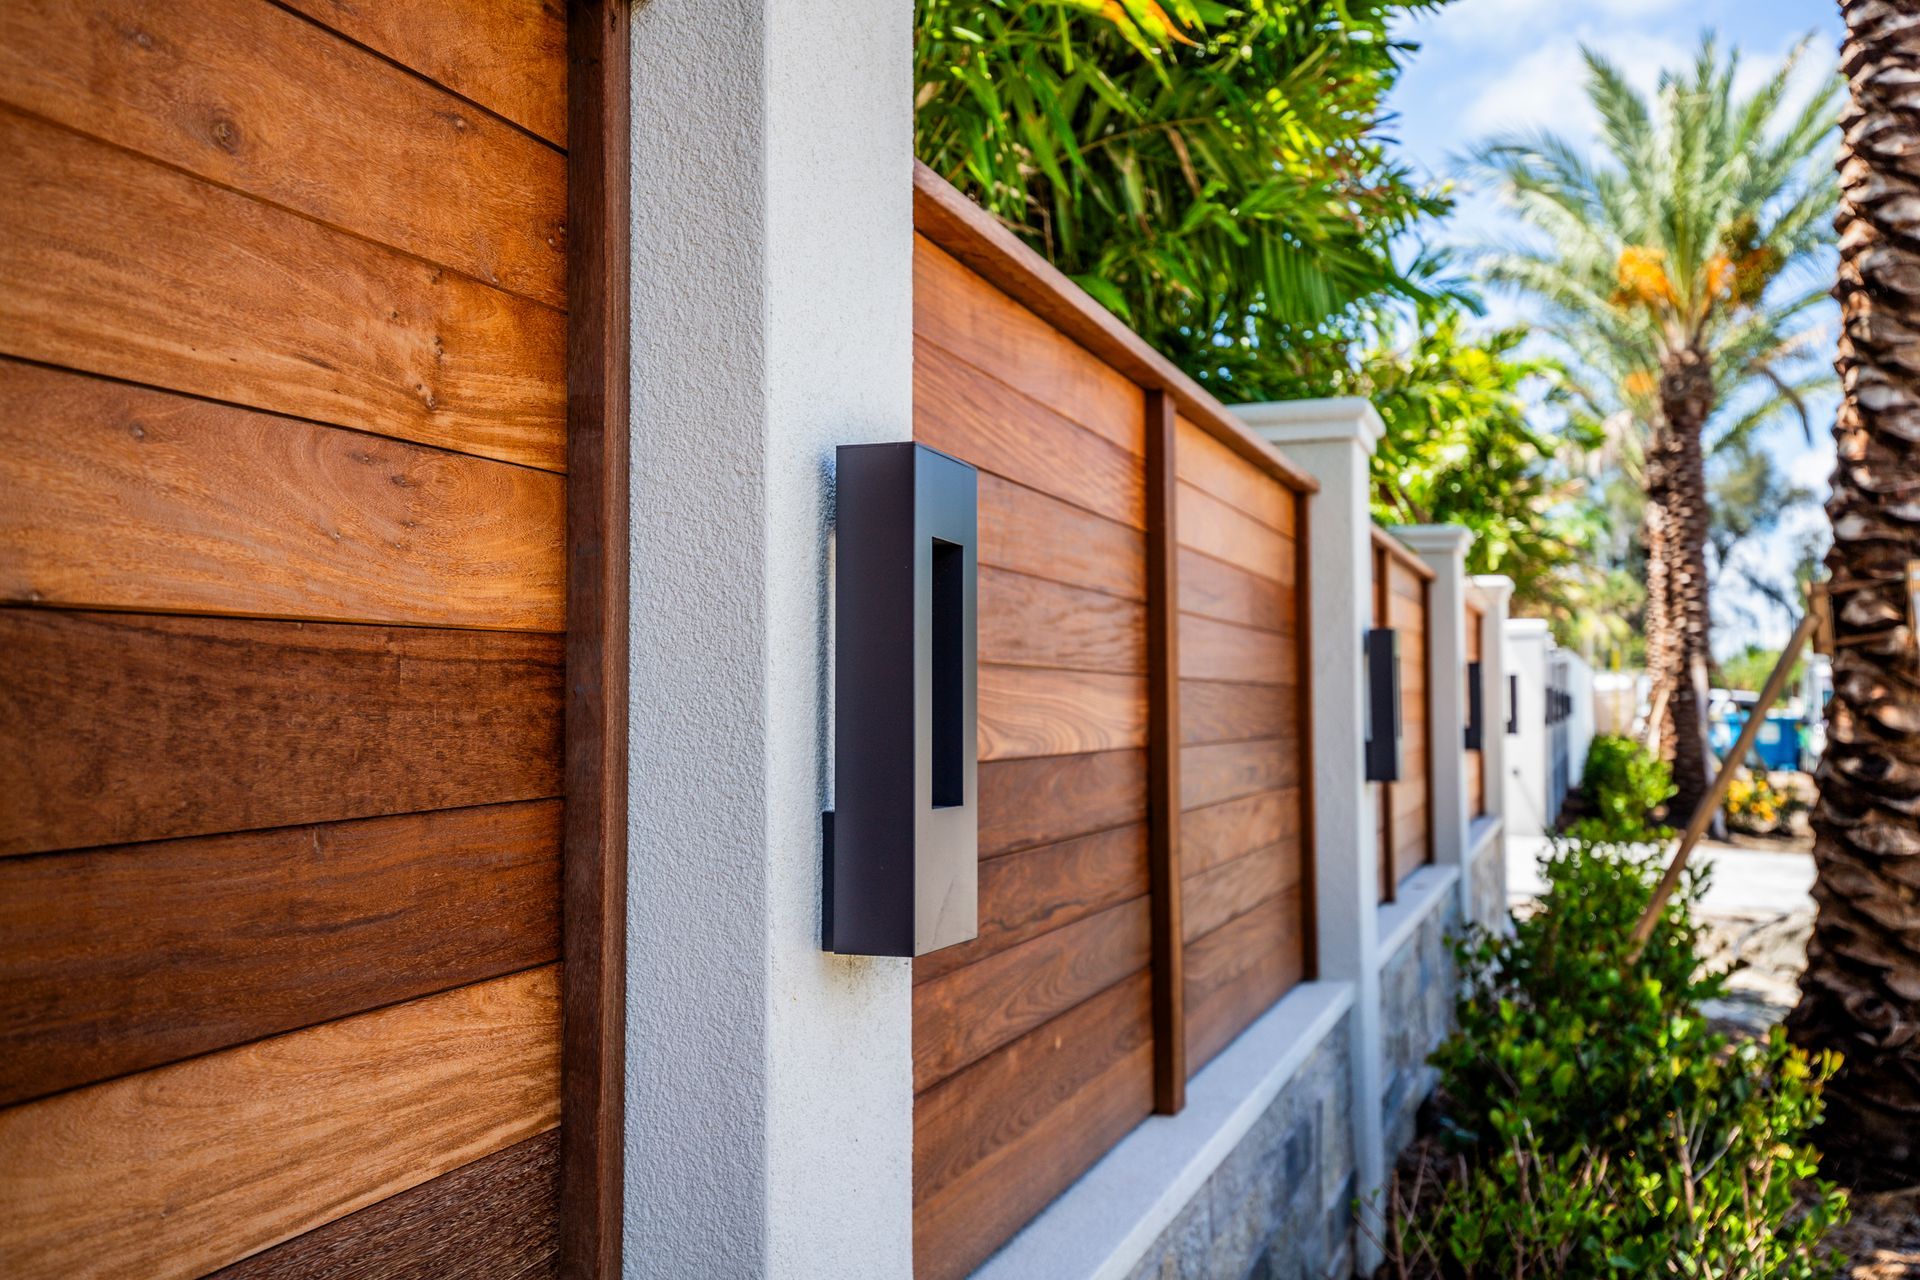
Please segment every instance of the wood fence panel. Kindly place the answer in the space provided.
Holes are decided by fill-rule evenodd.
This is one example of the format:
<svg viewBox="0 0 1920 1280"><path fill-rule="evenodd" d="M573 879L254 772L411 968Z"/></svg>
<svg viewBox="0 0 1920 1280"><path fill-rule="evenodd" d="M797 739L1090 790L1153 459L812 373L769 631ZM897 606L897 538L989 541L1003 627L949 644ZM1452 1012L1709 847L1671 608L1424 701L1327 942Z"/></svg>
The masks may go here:
<svg viewBox="0 0 1920 1280"><path fill-rule="evenodd" d="M0 18L0 517L0 1022L0 1273L13 1277L554 1275L559 1267L560 955L588 956L561 922L563 868L576 858L581 764L563 774L564 737L593 729L567 679L568 646L595 642L568 582L570 557L606 550L582 524L605 480L569 481L569 449L592 471L593 400L569 395L569 307L581 298L579 262L569 260L567 9L530 0L428 0L405 6L238 0L19 0ZM592 1046L594 1029L573 1005L571 1043ZM576 219L581 243L602 243L591 216ZM598 357L582 346L576 391ZM613 866L617 846L585 850Z"/></svg>
<svg viewBox="0 0 1920 1280"><path fill-rule="evenodd" d="M1180 587L1182 940L1186 1070L1195 1072L1305 974L1307 936L1299 915L1304 727L1299 689L1300 659L1295 493L1183 419L1180 423L1178 533L1182 549Z"/></svg>
<svg viewBox="0 0 1920 1280"><path fill-rule="evenodd" d="M1379 530L1375 530L1373 591L1375 626L1392 628L1398 636L1402 735L1400 776L1395 782L1374 785L1382 901L1391 901L1402 879L1434 859L1434 834L1431 806L1433 761L1430 746L1430 642L1429 571L1410 552Z"/></svg>

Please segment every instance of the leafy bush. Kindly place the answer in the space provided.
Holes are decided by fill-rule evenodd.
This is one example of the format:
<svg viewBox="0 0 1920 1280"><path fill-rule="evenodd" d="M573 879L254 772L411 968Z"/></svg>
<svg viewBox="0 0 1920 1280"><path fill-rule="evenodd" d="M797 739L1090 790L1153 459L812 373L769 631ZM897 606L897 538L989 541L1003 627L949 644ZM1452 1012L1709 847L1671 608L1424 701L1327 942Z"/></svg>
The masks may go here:
<svg viewBox="0 0 1920 1280"><path fill-rule="evenodd" d="M1655 816L1675 792L1670 767L1632 739L1603 734L1593 738L1585 764L1578 805L1584 816L1568 829L1570 838L1593 843L1623 842L1644 843L1666 839L1672 834Z"/></svg>
<svg viewBox="0 0 1920 1280"><path fill-rule="evenodd" d="M1622 949L1662 870L1619 847L1567 841L1543 863L1547 887L1537 911L1506 937L1476 932L1456 947L1464 977L1455 1033L1433 1054L1447 1111L1441 1132L1463 1171L1415 1209L1399 1208L1387 1252L1403 1277L1599 1276L1802 1280L1834 1274L1838 1259L1818 1251L1819 1239L1846 1214L1844 1194L1814 1179L1818 1162L1805 1137L1820 1115L1820 1090L1838 1060L1811 1060L1777 1031L1765 1042L1734 1043L1710 1027L1701 1004L1725 991L1726 974L1699 967L1694 912L1708 877L1690 871L1664 912L1640 962L1623 969Z"/></svg>

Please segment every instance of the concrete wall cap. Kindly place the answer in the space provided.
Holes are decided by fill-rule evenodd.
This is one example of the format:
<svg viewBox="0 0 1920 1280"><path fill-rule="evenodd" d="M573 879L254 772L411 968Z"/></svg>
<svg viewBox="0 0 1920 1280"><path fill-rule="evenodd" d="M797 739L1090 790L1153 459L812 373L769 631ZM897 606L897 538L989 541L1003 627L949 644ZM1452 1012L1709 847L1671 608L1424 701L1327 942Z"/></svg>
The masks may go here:
<svg viewBox="0 0 1920 1280"><path fill-rule="evenodd" d="M1471 580L1475 587L1492 599L1504 599L1510 597L1514 590L1515 585L1512 579L1506 575L1485 574L1473 576Z"/></svg>
<svg viewBox="0 0 1920 1280"><path fill-rule="evenodd" d="M1350 440L1370 455L1384 433L1384 423L1369 401L1360 397L1333 397L1325 398L1241 404L1230 408L1253 432L1277 446Z"/></svg>
<svg viewBox="0 0 1920 1280"><path fill-rule="evenodd" d="M1406 546L1423 556L1437 555L1442 556L1458 555L1463 556L1474 540L1472 532L1464 527L1452 525L1393 526L1389 531Z"/></svg>
<svg viewBox="0 0 1920 1280"><path fill-rule="evenodd" d="M1509 618L1506 625L1509 637L1528 638L1536 637L1545 638L1549 633L1549 625L1546 619L1530 618Z"/></svg>

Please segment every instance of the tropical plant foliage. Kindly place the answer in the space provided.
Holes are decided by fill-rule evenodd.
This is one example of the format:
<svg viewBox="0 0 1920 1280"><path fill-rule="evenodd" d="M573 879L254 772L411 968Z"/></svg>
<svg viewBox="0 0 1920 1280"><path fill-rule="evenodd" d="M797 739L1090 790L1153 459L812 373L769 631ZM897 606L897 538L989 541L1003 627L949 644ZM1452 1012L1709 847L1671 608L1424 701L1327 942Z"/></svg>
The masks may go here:
<svg viewBox="0 0 1920 1280"><path fill-rule="evenodd" d="M1831 86L1793 109L1789 89L1797 51L1750 94L1737 94L1738 53L1723 57L1708 36L1691 68L1664 74L1651 101L1634 89L1619 66L1588 52L1589 96L1602 123L1599 163L1564 139L1547 134L1495 139L1475 153L1478 164L1536 233L1531 241L1488 255L1488 276L1530 295L1542 308L1545 331L1558 340L1591 420L1610 429L1612 458L1643 490L1647 664L1656 684L1671 693L1663 741L1674 753L1677 811L1690 814L1705 792L1709 761L1704 718L1711 629L1708 585L1711 518L1707 457L1716 448L1736 447L1786 412L1806 416L1806 396L1827 382L1809 313L1827 292L1808 268L1833 238L1830 138L1837 110Z"/></svg>
<svg viewBox="0 0 1920 1280"><path fill-rule="evenodd" d="M921 158L985 206L1227 402L1335 395L1370 396L1388 427L1375 461L1375 515L1385 523L1443 521L1464 524L1478 535L1471 568L1515 577L1517 606L1566 619L1578 611L1593 530L1555 455L1559 443L1529 428L1528 398L1560 396L1557 364L1519 355L1520 332L1469 339L1467 304L1439 260L1394 256L1394 242L1449 207L1444 192L1422 190L1389 154L1380 102L1412 47L1390 37L1390 24L1441 0L1168 0L920 0L917 141Z"/></svg>
<svg viewBox="0 0 1920 1280"><path fill-rule="evenodd" d="M1402 1201L1387 1234L1390 1274L1451 1280L1608 1276L1802 1280L1835 1274L1838 1261L1820 1239L1848 1213L1844 1193L1821 1181L1807 1135L1820 1116L1821 1089L1836 1059L1794 1050L1777 1029L1765 1041L1736 1043L1711 1028L1702 1006L1725 993L1727 974L1699 966L1697 909L1706 875L1690 871L1659 918L1651 943L1636 966L1624 966L1620 948L1652 894L1662 866L1606 844L1570 840L1542 862L1546 886L1537 910L1507 934L1473 933L1456 950L1466 979L1453 1034L1433 1056L1446 1105L1443 1133L1457 1160L1452 1178L1411 1208Z"/></svg>

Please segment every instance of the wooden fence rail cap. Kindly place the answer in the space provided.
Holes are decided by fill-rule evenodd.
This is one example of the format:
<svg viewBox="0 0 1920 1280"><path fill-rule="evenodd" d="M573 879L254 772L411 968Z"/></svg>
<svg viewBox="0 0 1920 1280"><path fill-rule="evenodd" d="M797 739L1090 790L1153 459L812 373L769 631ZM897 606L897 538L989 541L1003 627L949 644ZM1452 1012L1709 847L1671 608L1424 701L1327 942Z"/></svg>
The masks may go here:
<svg viewBox="0 0 1920 1280"><path fill-rule="evenodd" d="M1431 581L1436 577L1435 570L1410 548L1380 526L1374 525L1371 530L1373 544L1422 580Z"/></svg>
<svg viewBox="0 0 1920 1280"><path fill-rule="evenodd" d="M1318 482L1250 430L1218 400L974 202L923 163L914 162L914 230L1146 390L1161 390L1173 400L1179 414L1301 495L1318 491Z"/></svg>

